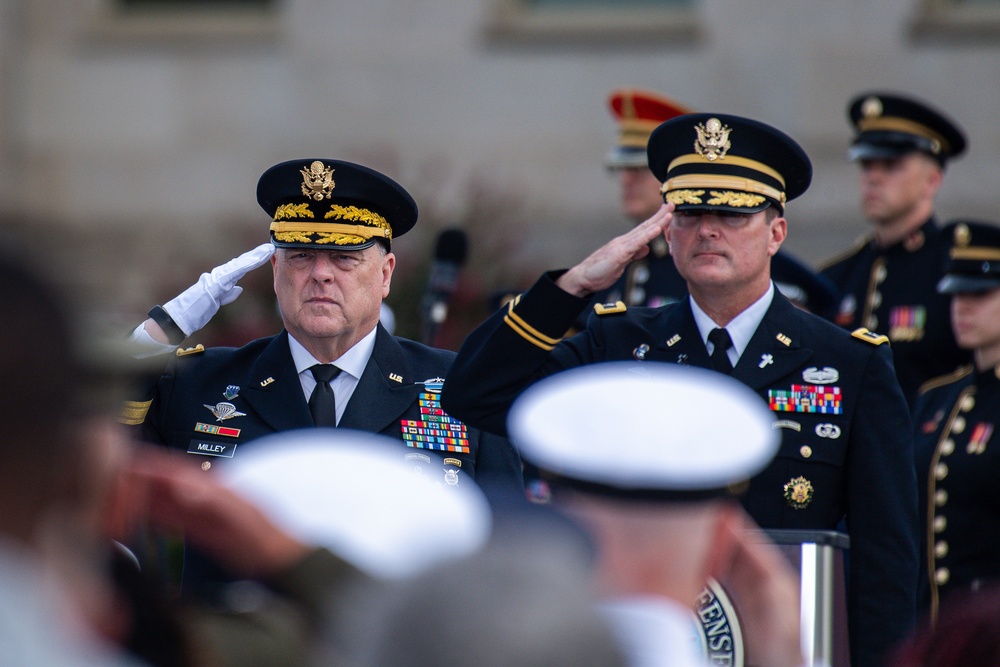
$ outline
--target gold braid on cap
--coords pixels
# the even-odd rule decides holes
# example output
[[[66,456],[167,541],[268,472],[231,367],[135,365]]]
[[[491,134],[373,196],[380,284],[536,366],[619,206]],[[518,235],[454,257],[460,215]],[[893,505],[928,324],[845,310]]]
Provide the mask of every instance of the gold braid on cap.
[[[324,218],[358,222],[363,224],[347,224],[318,222],[314,223],[301,220],[282,222],[284,218],[313,218],[314,216],[307,204],[286,204],[278,208],[270,227],[276,241],[287,242],[345,245],[356,245],[375,237],[392,240],[392,230],[387,220],[379,214],[369,210],[352,206],[331,205],[330,211],[325,214]]]
[[[765,197],[758,195],[741,192],[727,191],[713,191],[709,192],[712,196],[707,203],[711,205],[725,205],[744,208],[758,206],[766,201]]]
[[[665,200],[676,205],[683,204],[700,204],[704,202],[701,197],[705,192],[704,190],[680,190],[666,191],[664,186],[660,188]]]

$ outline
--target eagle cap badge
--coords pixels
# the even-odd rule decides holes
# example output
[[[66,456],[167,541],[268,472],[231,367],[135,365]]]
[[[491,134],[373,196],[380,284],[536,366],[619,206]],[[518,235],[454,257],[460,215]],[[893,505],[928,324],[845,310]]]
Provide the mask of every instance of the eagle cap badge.
[[[731,146],[729,139],[731,129],[716,118],[710,118],[703,124],[699,124],[695,126],[697,136],[694,146],[696,153],[709,161],[713,161],[724,158]]]
[[[319,159],[311,163],[308,169],[299,169],[303,177],[303,182],[301,188],[302,194],[316,201],[320,201],[325,198],[330,199],[332,190],[336,187],[332,175],[334,168],[325,166]]]

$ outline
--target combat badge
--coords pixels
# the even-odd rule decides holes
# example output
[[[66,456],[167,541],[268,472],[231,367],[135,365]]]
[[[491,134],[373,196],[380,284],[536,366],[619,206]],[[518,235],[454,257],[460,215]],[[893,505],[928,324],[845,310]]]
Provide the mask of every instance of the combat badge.
[[[840,377],[837,369],[827,366],[821,369],[814,367],[809,367],[802,372],[802,377],[805,382],[813,384],[830,384],[838,381]]]
[[[799,476],[794,478],[784,485],[784,496],[789,506],[795,509],[804,509],[810,504],[813,497],[814,491],[811,482],[803,477]]]

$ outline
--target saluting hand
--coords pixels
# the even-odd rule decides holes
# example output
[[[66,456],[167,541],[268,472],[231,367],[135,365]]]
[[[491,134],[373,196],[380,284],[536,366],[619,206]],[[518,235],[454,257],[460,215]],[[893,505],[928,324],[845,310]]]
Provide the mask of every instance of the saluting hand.
[[[673,204],[665,204],[651,217],[628,232],[613,239],[573,267],[557,279],[556,284],[564,290],[577,296],[587,296],[611,286],[623,273],[628,264],[645,256],[649,251],[648,244],[658,236],[663,235],[672,217]]]

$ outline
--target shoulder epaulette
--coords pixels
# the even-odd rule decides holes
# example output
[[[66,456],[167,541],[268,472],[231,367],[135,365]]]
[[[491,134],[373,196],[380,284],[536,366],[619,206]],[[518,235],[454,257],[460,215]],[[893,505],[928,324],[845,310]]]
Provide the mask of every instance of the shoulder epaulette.
[[[614,303],[600,304],[595,304],[593,307],[596,315],[600,316],[623,313],[627,311],[627,307],[624,302],[620,300]]]
[[[873,332],[866,328],[862,327],[851,332],[851,336],[860,340],[867,342],[876,346],[889,343],[889,338],[885,335]]]
[[[973,366],[969,364],[957,368],[950,373],[932,378],[924,382],[918,389],[918,395],[921,395],[930,390],[956,382],[967,376],[973,372]]]
[[[125,401],[117,421],[125,425],[138,425],[143,423],[153,400],[149,400],[144,402],[130,401]]]
[[[175,353],[177,357],[193,355],[204,353],[205,349],[201,343],[193,347],[183,348],[178,348]]]
[[[817,266],[817,270],[821,272],[842,261],[852,256],[857,253],[870,243],[873,237],[870,233],[856,239],[854,243],[848,248],[842,252],[832,257],[822,261]]]

